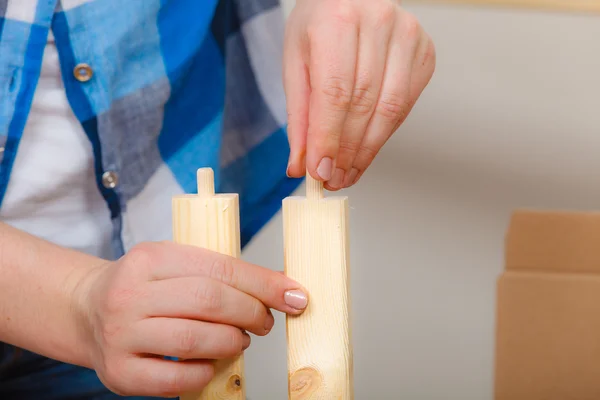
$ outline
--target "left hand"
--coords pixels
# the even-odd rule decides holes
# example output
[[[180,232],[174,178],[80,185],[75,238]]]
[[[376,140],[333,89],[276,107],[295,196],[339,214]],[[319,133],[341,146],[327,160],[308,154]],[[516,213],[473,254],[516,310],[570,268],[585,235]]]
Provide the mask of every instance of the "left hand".
[[[382,147],[405,120],[432,76],[435,68],[435,49],[432,41],[414,16],[405,11],[396,0],[299,0],[289,18],[286,30],[284,62],[284,80],[288,111],[288,128],[291,151],[288,175],[292,177],[303,177],[307,171],[314,178],[324,182],[329,191],[350,187],[357,182]]]

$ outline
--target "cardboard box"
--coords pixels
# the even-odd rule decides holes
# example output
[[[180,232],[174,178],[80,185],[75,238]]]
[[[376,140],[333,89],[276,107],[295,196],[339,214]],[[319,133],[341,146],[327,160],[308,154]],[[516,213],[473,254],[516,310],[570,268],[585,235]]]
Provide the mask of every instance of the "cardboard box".
[[[495,382],[495,400],[600,400],[600,213],[538,212],[519,211],[513,215],[506,238],[506,264],[504,274],[498,279],[497,294]]]

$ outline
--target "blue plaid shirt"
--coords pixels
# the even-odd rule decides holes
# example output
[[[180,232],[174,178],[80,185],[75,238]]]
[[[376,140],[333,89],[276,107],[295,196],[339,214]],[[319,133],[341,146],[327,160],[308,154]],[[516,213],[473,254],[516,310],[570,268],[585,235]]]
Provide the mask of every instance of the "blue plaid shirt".
[[[196,168],[209,166],[215,170],[217,191],[240,194],[241,232],[243,246],[279,209],[281,200],[295,189],[299,182],[285,176],[289,151],[286,133],[285,99],[281,81],[281,65],[284,21],[279,0],[29,0],[29,12],[14,12],[14,4],[25,0],[0,0],[0,206],[7,187],[38,79],[49,29],[53,32],[58,50],[66,93],[72,108],[93,146],[97,186],[110,210],[114,229],[113,246],[117,257],[140,241],[171,239],[171,194],[196,191]],[[107,184],[106,175],[118,178],[118,185]]]

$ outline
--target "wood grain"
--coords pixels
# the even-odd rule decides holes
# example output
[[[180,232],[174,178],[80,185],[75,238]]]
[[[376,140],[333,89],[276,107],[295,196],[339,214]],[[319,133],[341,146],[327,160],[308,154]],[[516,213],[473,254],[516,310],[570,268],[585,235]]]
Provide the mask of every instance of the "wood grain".
[[[196,246],[238,258],[241,254],[239,220],[239,202],[237,194],[214,194],[214,174],[212,169],[204,168],[198,171],[198,195],[184,195],[174,197],[172,202],[173,220],[173,238],[176,243]],[[216,375],[208,386],[200,393],[183,394],[180,398],[184,400],[246,400],[246,387],[243,376],[244,366],[243,355],[234,359],[219,361],[215,362]]]
[[[301,316],[287,316],[286,325],[288,348],[288,382],[289,400],[354,400],[353,375],[353,356],[351,340],[349,252],[348,233],[348,199],[344,197],[324,197],[322,185],[308,176],[307,181],[307,197],[288,197],[283,202],[285,274],[301,284],[309,291],[309,305]]]

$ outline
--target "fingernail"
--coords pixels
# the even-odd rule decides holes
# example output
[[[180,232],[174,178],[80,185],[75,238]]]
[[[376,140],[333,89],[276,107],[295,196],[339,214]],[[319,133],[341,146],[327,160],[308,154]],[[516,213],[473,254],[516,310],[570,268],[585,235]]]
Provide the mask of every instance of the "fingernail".
[[[307,307],[308,301],[306,294],[299,290],[291,290],[286,292],[285,291],[284,299],[285,303],[292,308],[299,310],[303,310]]]
[[[324,180],[325,181],[329,181],[332,177],[333,162],[331,158],[327,157],[326,157],[321,160],[321,161],[318,166],[316,171],[320,178]]]
[[[345,172],[343,169],[337,168],[334,172],[332,178],[328,182],[329,186],[330,186],[335,189],[340,189],[342,186],[344,179]]]
[[[264,329],[265,327],[265,333],[268,333],[273,327],[275,322],[274,319],[273,315],[269,312],[266,319]]]
[[[356,168],[352,168],[350,172],[347,176],[345,180],[344,185],[346,187],[350,186],[354,184],[359,172]]]
[[[251,342],[251,338],[249,334],[245,332],[243,332],[243,350],[245,350],[250,347]]]
[[[288,163],[286,170],[286,175],[289,179],[290,176],[289,171],[291,164],[291,163],[292,162]]]

